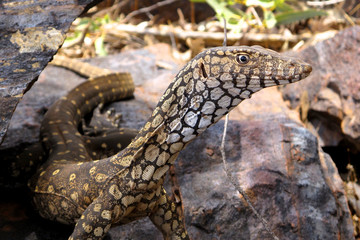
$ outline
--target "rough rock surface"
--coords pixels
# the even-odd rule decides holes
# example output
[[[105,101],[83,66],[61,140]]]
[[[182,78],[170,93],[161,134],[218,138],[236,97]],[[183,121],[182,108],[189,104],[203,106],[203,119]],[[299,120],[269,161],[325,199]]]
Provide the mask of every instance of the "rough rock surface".
[[[308,122],[307,127],[320,138],[321,146],[336,146],[344,142],[350,143],[356,151],[360,151],[360,64],[360,26],[356,26],[351,28],[346,29],[338,34],[333,38],[317,43],[316,45],[303,50],[301,54],[304,60],[312,64],[313,68],[312,74],[306,79],[298,84],[288,85],[283,89],[283,94],[286,99],[290,100],[292,108],[299,106],[304,110],[304,106],[308,106],[305,111],[306,118]],[[302,95],[307,95],[301,102],[299,97]]]
[[[328,185],[327,176],[331,174],[322,168],[322,162],[328,166],[333,171],[333,166],[330,159],[318,150],[316,138],[304,128],[287,119],[277,118],[250,122],[246,121],[232,124],[227,142],[229,168],[250,196],[256,209],[266,218],[270,226],[280,239],[335,239],[339,236],[343,239],[351,239],[352,233],[350,218],[342,186]],[[180,178],[180,183],[184,197],[190,194],[197,196],[196,200],[191,198],[191,208],[185,208],[191,217],[190,228],[200,236],[204,235],[204,231],[210,233],[208,239],[216,238],[229,239],[269,239],[268,233],[264,232],[262,226],[249,209],[239,202],[238,197],[222,172],[222,166],[221,162],[214,163],[203,177],[209,178],[207,184],[198,176],[197,171],[209,168],[207,159],[220,159],[220,153],[216,150],[220,141],[205,145],[206,150],[213,149],[215,154],[206,158],[204,150],[200,155],[195,149],[199,149],[203,144],[188,146],[194,150],[185,152],[180,161],[185,172],[193,168],[191,159],[203,159],[203,168],[199,168],[185,175],[184,179]],[[331,181],[341,181],[338,175],[334,175]],[[205,227],[205,229],[196,228],[196,224]],[[215,132],[220,140],[221,131]],[[338,217],[344,214],[344,218]]]
[[[229,168],[249,195],[255,207],[268,221],[272,230],[282,239],[353,239],[352,224],[341,180],[334,165],[329,156],[318,150],[316,138],[306,129],[286,118],[267,119],[252,121],[230,122],[229,126],[226,151],[228,156]],[[223,122],[219,123],[193,142],[179,157],[176,168],[184,201],[187,228],[193,239],[271,239],[249,208],[242,201],[232,185],[228,181],[223,170],[219,149]],[[127,239],[149,239],[161,239],[149,221],[141,221],[141,223],[113,228],[110,233],[111,239]],[[148,235],[137,232],[140,226],[145,228]]]
[[[100,0],[86,0],[76,1],[66,0],[58,1],[54,0],[44,1],[20,1],[10,0],[0,2],[0,105],[0,145],[5,135],[12,115],[18,103],[21,99],[24,93],[29,89],[36,80],[43,69],[62,44],[66,33],[72,21],[86,9]]]
[[[229,168],[249,195],[255,207],[269,223],[272,230],[282,239],[353,239],[353,227],[342,184],[336,168],[328,155],[324,154],[318,145],[316,138],[300,124],[296,113],[287,109],[277,90],[274,88],[254,94],[253,98],[244,102],[232,113],[228,131],[226,149]],[[185,207],[186,224],[192,239],[270,239],[269,235],[263,230],[262,226],[228,180],[223,170],[219,149],[223,125],[222,121],[206,131],[183,151],[177,160],[176,169]],[[19,189],[15,192],[3,192],[6,197],[0,200],[0,239],[26,239],[30,240],[41,239],[67,239],[73,228],[41,219],[31,209],[28,198],[24,197],[24,192]],[[136,91],[136,100],[111,105],[122,113],[122,127],[139,127],[145,122],[157,100],[176,71],[176,66],[172,72],[155,67],[156,57],[147,51],[139,50],[135,55],[140,55],[135,64],[141,64],[142,68],[131,69],[128,65],[124,68],[132,73],[141,71],[139,75],[133,75],[139,85]],[[34,112],[30,109],[31,103],[24,102],[28,118],[32,116],[42,117],[43,111],[38,111],[50,105],[57,97],[48,89],[57,89],[65,84],[58,82],[64,79],[71,85],[60,91],[64,93],[78,82],[71,80],[76,74],[62,75],[65,70],[52,67],[51,71],[46,70],[37,83],[47,94],[42,107],[38,104]],[[162,239],[161,235],[147,218],[127,225],[112,228],[105,239]],[[126,54],[92,61],[111,68],[111,64],[118,64],[117,69],[121,71],[121,59],[126,59]],[[16,140],[11,136],[13,129],[11,126],[7,138],[12,138],[8,146]],[[37,129],[39,120],[29,120]],[[39,94],[34,85],[34,100]],[[13,125],[15,135],[20,126]],[[34,135],[36,131],[26,129]],[[145,74],[141,77],[142,70]]]

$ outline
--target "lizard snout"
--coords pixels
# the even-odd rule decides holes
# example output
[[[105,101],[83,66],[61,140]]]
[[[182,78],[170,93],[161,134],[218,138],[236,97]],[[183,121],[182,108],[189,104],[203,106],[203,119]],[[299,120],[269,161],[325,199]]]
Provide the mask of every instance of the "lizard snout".
[[[303,70],[303,74],[306,76],[310,75],[310,74],[312,71],[312,66],[310,64],[304,63],[302,66]]]

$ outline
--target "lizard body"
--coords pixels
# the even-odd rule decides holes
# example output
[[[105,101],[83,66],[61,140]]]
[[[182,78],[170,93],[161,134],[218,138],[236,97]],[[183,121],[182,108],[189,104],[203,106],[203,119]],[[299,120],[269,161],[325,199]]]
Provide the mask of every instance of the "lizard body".
[[[40,141],[35,143],[24,145],[6,150],[0,151],[0,159],[4,166],[0,171],[0,186],[11,188],[15,186],[23,186],[30,177],[35,174],[37,168],[47,159],[47,152]],[[84,124],[80,124],[81,132],[86,131],[86,135],[70,135],[67,140],[70,141],[74,138],[81,138],[86,148],[86,152],[90,155],[92,159],[98,159],[110,156],[125,148],[137,134],[137,130],[126,128],[99,128],[98,126],[82,128]],[[100,84],[106,84],[110,80],[116,84],[112,87],[120,87],[129,86],[129,91],[123,96],[115,93],[113,100],[119,100],[125,97],[131,97],[134,89],[132,81],[131,75],[127,73],[115,73],[111,70],[100,68],[78,60],[69,58],[62,56],[54,56],[53,60],[50,64],[67,68],[83,76],[90,78],[91,81],[96,81]],[[68,97],[74,101],[82,94],[91,92],[92,84],[88,83],[81,87],[81,92],[78,91]],[[66,122],[76,116],[63,115],[60,111],[53,119],[47,121],[61,121]],[[46,127],[46,131],[51,132],[53,128],[67,126],[63,124],[52,124],[52,127]],[[72,148],[72,155],[81,155],[80,150],[85,150],[82,148]],[[76,109],[84,105],[79,101],[80,105],[68,106],[66,107]],[[109,100],[103,99],[99,102],[108,102]],[[47,143],[48,147],[51,146],[51,143]],[[54,139],[55,143],[59,139]],[[48,124],[44,123],[43,127]]]
[[[63,67],[73,71],[81,75],[89,78],[90,82],[82,85],[77,89],[68,94],[66,101],[56,103],[58,107],[53,106],[52,109],[57,108],[55,111],[65,111],[66,105],[71,102],[73,106],[67,106],[68,110],[67,119],[63,119],[64,114],[54,114],[52,110],[47,114],[55,117],[48,117],[42,126],[45,135],[52,131],[53,127],[49,126],[50,121],[59,121],[60,118],[64,122],[73,120],[77,122],[73,126],[83,127],[79,123],[79,117],[81,118],[92,112],[95,106],[106,103],[131,97],[133,96],[134,88],[134,84],[130,74],[123,72],[114,72],[111,70],[97,67],[91,64],[62,56],[55,56],[51,64],[57,66]],[[92,129],[88,130],[87,135],[76,135],[81,138],[86,148],[92,159],[99,159],[107,155],[112,155],[126,147],[137,134],[138,130],[126,128],[99,128],[96,126]],[[80,109],[86,105],[88,109]],[[53,124],[53,126],[58,127],[58,124]],[[101,92],[97,89],[101,86]],[[52,144],[48,143],[50,149]],[[111,90],[111,94],[106,92]],[[108,86],[104,89],[102,86]],[[76,130],[71,127],[71,130]],[[77,155],[82,154],[78,152]],[[75,109],[77,112],[75,115]],[[65,124],[59,124],[62,126]],[[76,151],[76,148],[72,150]]]
[[[30,186],[34,194],[34,202],[43,217],[68,223],[76,223],[74,231],[69,239],[102,239],[113,224],[124,224],[147,215],[162,233],[165,239],[189,239],[181,215],[177,210],[176,204],[169,198],[163,187],[164,176],[176,159],[182,149],[210,126],[218,121],[242,101],[263,88],[299,81],[311,74],[311,66],[301,61],[282,56],[276,52],[257,46],[237,46],[235,47],[219,47],[206,50],[199,54],[180,70],[161,98],[150,118],[133,141],[122,151],[110,157],[94,161],[86,154],[81,138],[66,145],[67,134],[71,134],[70,127],[78,136],[77,125],[84,111],[95,106],[86,103],[88,96],[76,100],[77,105],[82,100],[83,104],[79,111],[73,109],[68,119],[69,123],[66,127],[52,121],[66,104],[61,104],[47,115],[44,121],[42,130],[51,151],[49,159],[41,168],[31,182]],[[114,90],[105,82],[95,84],[93,94],[105,96]],[[77,152],[83,148],[84,155],[72,156],[71,151]],[[73,107],[71,101],[65,109],[70,111]],[[54,124],[58,127],[46,130],[47,126]],[[67,153],[69,158],[63,158]]]

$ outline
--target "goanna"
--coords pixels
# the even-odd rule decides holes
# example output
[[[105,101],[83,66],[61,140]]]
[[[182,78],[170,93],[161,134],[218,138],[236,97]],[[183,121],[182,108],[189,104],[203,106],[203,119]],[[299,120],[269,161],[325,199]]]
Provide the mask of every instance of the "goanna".
[[[51,133],[43,129],[43,139],[50,147],[50,157],[32,180],[30,185],[34,195],[34,202],[43,217],[67,223],[76,223],[75,228],[69,239],[102,239],[113,224],[124,224],[143,217],[149,217],[163,235],[164,239],[189,239],[183,220],[163,188],[164,177],[182,149],[210,126],[218,121],[242,101],[263,88],[295,82],[307,77],[312,70],[310,65],[301,61],[283,56],[273,51],[257,46],[213,47],[200,53],[183,67],[166,90],[149,119],[134,140],[122,151],[111,157],[94,161],[87,161],[88,157],[77,128],[81,116],[92,109],[96,98],[103,98],[108,95],[107,100],[111,101],[112,95],[116,90],[106,82],[93,84],[91,93],[82,94],[80,88],[73,90],[79,92],[78,99],[71,99],[65,108],[50,112],[50,114],[67,114],[76,118],[65,121],[57,120],[50,122],[45,118],[43,125],[58,125]],[[80,148],[83,154],[71,156],[71,152],[78,153]],[[71,142],[65,142],[69,135],[76,136],[70,138]],[[69,113],[72,108],[80,105],[80,107]]]

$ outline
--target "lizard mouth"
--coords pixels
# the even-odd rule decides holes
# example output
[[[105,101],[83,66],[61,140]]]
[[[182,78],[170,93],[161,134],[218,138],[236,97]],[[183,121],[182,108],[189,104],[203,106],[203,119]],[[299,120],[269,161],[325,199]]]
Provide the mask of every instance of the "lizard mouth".
[[[311,65],[304,62],[298,63],[294,63],[290,62],[288,66],[284,67],[284,70],[278,71],[276,74],[272,75],[267,75],[268,80],[273,81],[281,83],[280,84],[296,82],[305,78],[311,74],[312,70],[312,69]],[[278,83],[276,84],[279,85]]]
[[[299,60],[295,62],[290,62],[290,68],[291,66],[294,70],[295,75],[300,75],[300,79],[299,80],[304,78],[308,76],[312,72],[312,68],[311,65],[301,60]]]

